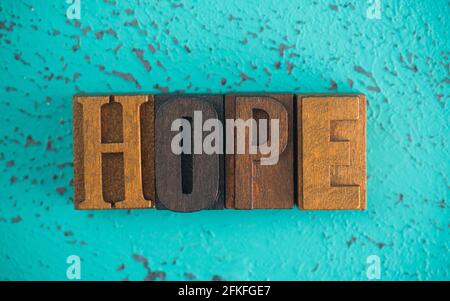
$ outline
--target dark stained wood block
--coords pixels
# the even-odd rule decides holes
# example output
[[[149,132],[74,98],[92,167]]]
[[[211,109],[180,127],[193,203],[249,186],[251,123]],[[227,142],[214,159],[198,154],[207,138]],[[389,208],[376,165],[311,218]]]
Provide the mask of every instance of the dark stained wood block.
[[[211,118],[219,119],[223,124],[224,120],[224,107],[223,95],[160,95],[155,96],[156,114],[156,209],[168,209],[181,212],[188,212],[206,209],[224,209],[224,166],[223,143],[221,144],[222,152],[218,154],[194,153],[188,154],[184,153],[180,154],[173,153],[171,146],[172,140],[180,132],[171,130],[172,122],[177,119],[187,120],[191,126],[191,134],[194,138],[194,132],[199,126],[203,128],[203,123],[199,125],[195,124],[194,111],[201,111],[203,122]],[[204,131],[201,138],[202,143],[205,138],[210,132]],[[191,138],[191,151],[196,147]],[[224,132],[219,129],[221,138]]]
[[[123,209],[144,208],[154,207],[155,193],[154,150],[154,100],[152,95],[125,96],[74,96],[73,102],[74,158],[74,200],[76,209],[104,209],[119,208]]]
[[[230,94],[225,96],[225,114],[227,119],[238,119],[247,120],[251,118],[258,120],[266,119],[270,125],[270,119],[279,119],[279,161],[273,165],[261,165],[261,159],[265,156],[259,152],[255,154],[236,154],[238,139],[242,141],[236,134],[234,138],[234,154],[227,152],[226,159],[226,207],[238,209],[279,208],[292,208],[294,204],[294,177],[293,110],[293,94],[245,95],[236,95]],[[246,149],[250,146],[249,137],[250,131],[246,131],[245,136]],[[267,138],[270,145],[272,139],[269,128]],[[227,147],[233,141],[226,141]],[[261,143],[257,140],[256,146]]]
[[[364,95],[330,96],[298,95],[297,99],[298,149],[298,191],[299,207],[308,210],[362,210],[366,208],[366,99]]]

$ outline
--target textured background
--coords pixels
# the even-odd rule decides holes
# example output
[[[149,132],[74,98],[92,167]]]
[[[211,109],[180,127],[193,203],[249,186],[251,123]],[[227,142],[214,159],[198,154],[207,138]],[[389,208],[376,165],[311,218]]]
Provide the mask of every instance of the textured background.
[[[382,279],[450,279],[449,230],[449,107],[450,1],[382,1],[381,20],[366,18],[367,1],[336,0],[314,1],[201,0],[195,1],[81,0],[81,20],[66,19],[67,3],[63,0],[1,0],[0,7],[0,279],[66,279],[66,257],[74,253],[82,258],[82,279],[250,279],[254,280],[305,279],[366,279],[366,257],[373,254],[381,258]],[[223,93],[231,91],[312,92],[358,92],[368,94],[367,140],[368,178],[368,210],[364,212],[309,212],[296,210],[214,211],[184,214],[153,210],[86,212],[73,210],[72,163],[71,95],[80,92],[154,92]]]

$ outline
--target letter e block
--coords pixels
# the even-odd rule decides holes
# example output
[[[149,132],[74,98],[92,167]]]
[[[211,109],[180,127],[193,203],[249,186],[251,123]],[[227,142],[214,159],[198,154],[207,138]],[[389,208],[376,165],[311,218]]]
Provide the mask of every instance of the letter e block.
[[[312,96],[299,95],[297,99],[298,149],[298,177],[299,207],[308,210],[364,210],[366,206],[366,99],[364,95],[337,96]]]

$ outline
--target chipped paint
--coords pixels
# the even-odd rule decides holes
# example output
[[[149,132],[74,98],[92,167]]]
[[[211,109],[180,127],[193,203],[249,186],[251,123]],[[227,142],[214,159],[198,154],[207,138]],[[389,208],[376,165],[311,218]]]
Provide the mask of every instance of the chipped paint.
[[[2,0],[0,4],[0,185],[0,279],[66,279],[66,258],[74,253],[82,259],[81,279],[148,280],[213,280],[346,279],[366,280],[366,257],[373,254],[381,258],[381,279],[450,279],[449,236],[449,98],[449,4],[447,0],[425,1],[382,1],[381,20],[366,18],[367,1],[345,0],[267,0],[187,1],[81,0],[81,20],[66,20],[67,1]],[[368,210],[363,212],[309,212],[296,210],[214,211],[185,214],[153,210],[86,212],[73,210],[72,121],[71,96],[79,92],[154,92],[223,93],[231,91],[311,92],[366,93],[368,100],[367,140],[368,178]]]

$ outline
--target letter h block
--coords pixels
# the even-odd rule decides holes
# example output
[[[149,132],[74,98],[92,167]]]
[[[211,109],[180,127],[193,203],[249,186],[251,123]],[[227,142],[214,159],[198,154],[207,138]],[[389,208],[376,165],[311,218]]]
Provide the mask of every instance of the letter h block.
[[[154,101],[152,95],[134,96],[75,96],[73,100],[74,136],[74,200],[76,209],[104,209],[119,208],[123,209],[142,208],[149,208],[154,206],[155,192],[154,165]]]

